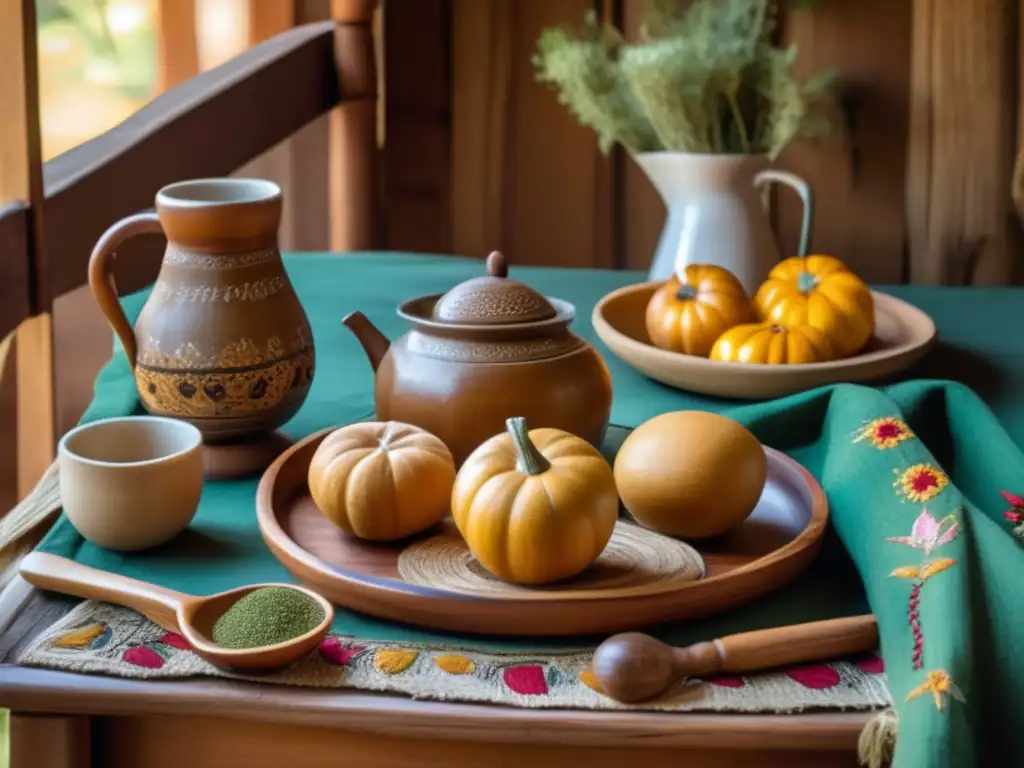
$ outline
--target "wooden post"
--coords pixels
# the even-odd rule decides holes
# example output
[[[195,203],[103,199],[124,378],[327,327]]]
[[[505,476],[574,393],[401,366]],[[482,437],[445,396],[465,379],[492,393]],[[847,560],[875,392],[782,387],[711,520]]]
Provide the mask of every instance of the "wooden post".
[[[91,763],[90,744],[90,719],[85,716],[39,715],[12,715],[10,719],[10,768],[89,768]]]
[[[158,44],[158,78],[157,93],[163,92],[198,74],[199,70],[198,41],[196,23],[196,11],[195,0],[159,0],[156,7],[156,29]]]
[[[372,25],[377,0],[332,0],[332,18],[337,24],[335,52],[343,104],[331,112],[329,156],[330,160],[331,246],[332,251],[370,250],[378,243],[379,229],[378,209],[379,205],[377,126],[378,115],[376,61]]]
[[[7,53],[6,66],[0,69],[0,182],[0,202],[16,200],[28,203],[30,213],[28,240],[30,307],[39,315],[24,322],[18,331],[16,345],[17,383],[18,498],[29,492],[52,461],[55,442],[55,407],[49,293],[44,281],[43,255],[41,244],[43,196],[41,146],[39,116],[35,0],[1,0],[0,5],[0,49]],[[19,255],[4,254],[8,259]]]
[[[1017,41],[1018,3],[1008,2],[964,2],[960,0],[914,0],[911,42],[910,129],[906,203],[910,252],[910,278],[917,283],[991,284],[1008,282],[1014,270],[1014,229],[1011,182],[1015,154]]]

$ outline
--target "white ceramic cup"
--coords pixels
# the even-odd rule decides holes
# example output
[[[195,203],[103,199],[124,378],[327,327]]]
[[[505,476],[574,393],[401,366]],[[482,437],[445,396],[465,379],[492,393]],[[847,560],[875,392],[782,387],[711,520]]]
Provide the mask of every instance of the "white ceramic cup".
[[[59,444],[58,453],[61,502],[69,520],[84,538],[101,547],[118,550],[133,550],[156,546],[170,540],[188,527],[197,509],[203,484],[202,439],[200,431],[187,422],[157,416],[134,416],[101,420],[78,426],[64,435]]]

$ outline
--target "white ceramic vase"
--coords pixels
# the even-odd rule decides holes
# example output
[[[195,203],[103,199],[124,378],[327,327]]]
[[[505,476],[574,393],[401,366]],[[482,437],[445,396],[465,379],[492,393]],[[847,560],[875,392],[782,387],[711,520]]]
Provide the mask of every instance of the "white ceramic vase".
[[[633,158],[649,177],[666,204],[667,218],[649,273],[650,280],[664,280],[690,264],[713,264],[726,268],[736,276],[751,296],[781,257],[759,192],[759,187],[766,182],[780,182],[793,188],[803,200],[804,214],[798,255],[805,256],[813,211],[812,192],[807,182],[794,174],[768,168],[770,160],[764,155],[693,154],[667,151],[634,154]]]

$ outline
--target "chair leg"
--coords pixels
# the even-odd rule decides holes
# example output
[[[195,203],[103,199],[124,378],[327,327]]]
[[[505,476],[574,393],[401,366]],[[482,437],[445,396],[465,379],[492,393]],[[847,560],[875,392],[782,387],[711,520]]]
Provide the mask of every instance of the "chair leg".
[[[34,487],[52,462],[55,452],[55,403],[52,328],[52,318],[48,312],[26,320],[19,328],[16,337],[17,382],[17,432],[18,498],[24,498]]]

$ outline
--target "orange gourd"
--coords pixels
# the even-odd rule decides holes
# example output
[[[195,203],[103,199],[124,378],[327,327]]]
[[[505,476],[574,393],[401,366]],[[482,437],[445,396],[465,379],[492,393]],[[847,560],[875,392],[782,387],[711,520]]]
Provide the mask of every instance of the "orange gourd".
[[[809,325],[822,331],[828,336],[837,358],[859,353],[873,335],[875,323],[873,299],[869,288],[838,259],[830,256],[815,255],[804,258],[796,257],[787,259],[777,265],[759,289],[754,300],[761,320],[791,326]]]
[[[648,334],[653,344],[660,348],[686,354],[706,357],[719,335],[732,326],[751,320],[753,315],[751,304],[742,286],[732,273],[725,269],[714,265],[690,265],[658,289],[648,302],[645,319]]]
[[[544,584],[579,574],[601,554],[611,537],[618,515],[618,499],[611,467],[598,450],[584,440],[566,432],[548,428],[528,431],[524,418],[508,419],[507,431],[484,442],[468,458],[458,472],[451,498],[451,514],[469,549],[483,567],[503,581],[522,584]]]
[[[308,486],[313,500],[325,516],[348,533],[371,541],[394,541],[422,531],[438,522],[448,513],[455,472],[454,458],[442,441],[432,434],[412,425],[391,421],[355,423],[335,430],[321,442],[312,458],[308,472]]]
[[[725,332],[715,343],[710,355],[711,359],[720,361],[767,364],[791,364],[823,362],[833,358],[831,342],[821,330],[808,326],[788,327],[771,323],[753,323],[736,326]]]

